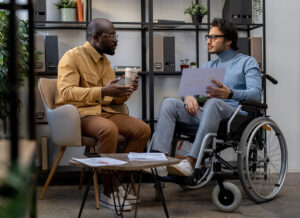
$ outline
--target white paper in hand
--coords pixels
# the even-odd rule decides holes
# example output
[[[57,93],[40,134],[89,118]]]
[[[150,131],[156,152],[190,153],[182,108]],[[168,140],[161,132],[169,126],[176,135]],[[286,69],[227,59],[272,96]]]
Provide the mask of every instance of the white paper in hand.
[[[191,68],[185,69],[187,68],[183,69],[183,70],[180,82],[179,93],[178,91],[179,96],[196,95],[207,95],[206,90],[207,90],[207,86],[211,86],[216,87],[216,85],[210,81],[214,79],[222,83],[223,83],[225,74],[225,68]]]

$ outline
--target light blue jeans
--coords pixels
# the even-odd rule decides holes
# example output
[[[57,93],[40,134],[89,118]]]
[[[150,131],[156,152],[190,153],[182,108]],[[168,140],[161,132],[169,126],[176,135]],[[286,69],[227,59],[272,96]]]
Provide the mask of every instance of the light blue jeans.
[[[197,159],[198,155],[200,151],[201,144],[204,137],[207,133],[217,133],[218,128],[220,123],[223,119],[228,119],[236,109],[234,108],[223,101],[222,99],[214,98],[209,99],[205,104],[198,112],[195,116],[190,115],[185,109],[184,104],[181,100],[174,98],[167,98],[162,103],[159,116],[156,130],[154,134],[150,143],[150,146],[152,146],[151,150],[158,151],[162,152],[166,154],[170,154],[172,141],[176,122],[184,123],[187,125],[194,125],[198,126],[198,128],[195,139],[189,152],[188,155]]]

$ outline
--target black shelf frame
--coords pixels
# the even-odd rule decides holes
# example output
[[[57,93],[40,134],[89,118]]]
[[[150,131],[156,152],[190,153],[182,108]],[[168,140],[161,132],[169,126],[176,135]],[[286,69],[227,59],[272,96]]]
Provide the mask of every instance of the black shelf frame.
[[[9,46],[9,61],[8,73],[9,77],[8,84],[8,88],[10,91],[11,95],[9,102],[10,111],[9,116],[9,129],[10,151],[11,162],[16,163],[19,158],[18,146],[19,140],[19,114],[18,105],[19,103],[18,82],[17,78],[18,70],[17,66],[18,60],[17,54],[18,50],[17,27],[18,29],[16,15],[17,17],[17,11],[22,10],[26,10],[28,13],[28,24],[29,28],[28,30],[29,46],[28,44],[29,52],[29,63],[28,86],[29,84],[28,93],[28,115],[27,113],[28,120],[27,124],[28,132],[28,140],[35,140],[34,105],[34,87],[35,83],[34,76],[34,27],[33,14],[34,14],[32,1],[28,0],[26,4],[22,4],[16,3],[16,0],[10,0],[10,3],[0,3],[0,10],[5,10],[9,12],[9,38],[8,42]],[[34,190],[32,194],[31,199],[32,204],[28,215],[32,218],[36,218],[36,190],[34,186]],[[31,164],[34,165],[33,161]]]
[[[153,31],[209,31],[211,23],[203,23],[199,24],[189,23],[153,23]],[[87,21],[83,22],[77,22],[57,21],[40,21],[35,23],[34,29],[81,29],[85,30],[88,23]],[[112,22],[117,30],[136,31],[146,30],[147,32],[149,29],[149,22]],[[250,31],[259,28],[263,26],[263,24],[236,24],[238,31]]]
[[[154,129],[154,76],[177,76],[182,74],[178,71],[172,72],[155,72],[153,66],[153,33],[161,31],[188,31],[195,32],[195,47],[197,67],[199,67],[200,54],[199,53],[199,32],[209,32],[211,25],[211,18],[210,14],[211,10],[211,0],[207,0],[207,7],[208,11],[207,18],[207,22],[198,24],[190,23],[184,23],[180,22],[176,23],[153,23],[153,0],[141,0],[141,22],[112,22],[115,26],[116,30],[121,31],[137,31],[141,32],[141,52],[142,58],[141,67],[142,71],[138,74],[141,76],[142,102],[142,120],[148,120],[153,133]],[[50,21],[43,22],[41,26],[41,22],[35,24],[35,29],[80,29],[85,30],[89,21],[92,19],[92,0],[87,0],[87,15],[86,22],[72,22]],[[263,61],[264,65],[262,70],[263,74],[266,73],[266,33],[265,20],[265,0],[262,0],[263,8],[263,22],[258,24],[236,24],[238,31],[246,32],[248,38],[250,37],[251,31],[259,28],[263,28]],[[263,102],[266,103],[266,81],[264,76],[263,78],[263,88],[264,92],[263,97]],[[147,47],[149,52],[148,63],[149,61],[149,66],[146,70],[147,55],[146,57]],[[124,72],[117,72],[116,75],[122,75]],[[208,60],[211,60],[211,55],[207,53],[208,57]],[[148,19],[145,18],[148,11]],[[145,40],[148,34],[148,42]],[[199,0],[195,1],[199,4]],[[148,83],[148,89],[146,88]]]

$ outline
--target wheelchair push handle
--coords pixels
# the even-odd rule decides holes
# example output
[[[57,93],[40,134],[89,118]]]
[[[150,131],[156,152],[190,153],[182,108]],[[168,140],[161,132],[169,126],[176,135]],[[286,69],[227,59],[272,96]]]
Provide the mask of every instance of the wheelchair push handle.
[[[278,84],[278,80],[275,79],[275,78],[268,74],[264,73],[263,73],[262,77],[267,79],[274,84]]]

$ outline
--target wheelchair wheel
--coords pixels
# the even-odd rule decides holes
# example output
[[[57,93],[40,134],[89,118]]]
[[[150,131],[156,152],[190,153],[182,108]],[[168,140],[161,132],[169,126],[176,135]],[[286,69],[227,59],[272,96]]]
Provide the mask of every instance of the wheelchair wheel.
[[[243,133],[240,141],[238,159],[238,170],[240,179],[244,190],[251,199],[257,203],[265,202],[273,199],[278,193],[283,186],[287,170],[287,146],[282,132],[274,121],[266,117],[258,117],[249,123]]]
[[[220,190],[220,186],[218,185],[217,184],[213,190],[212,194],[212,198],[213,202],[221,211],[226,212],[231,212],[238,208],[239,207],[242,200],[242,195],[240,190],[237,186],[232,183],[226,182],[223,183],[225,189],[224,192],[221,192]]]
[[[186,191],[191,190],[198,189],[204,186],[210,181],[214,174],[213,167],[213,156],[209,156],[204,160],[202,165],[206,167],[198,168],[200,169],[195,169],[195,172],[193,176],[194,181],[195,181],[193,185],[180,185],[182,189]]]

